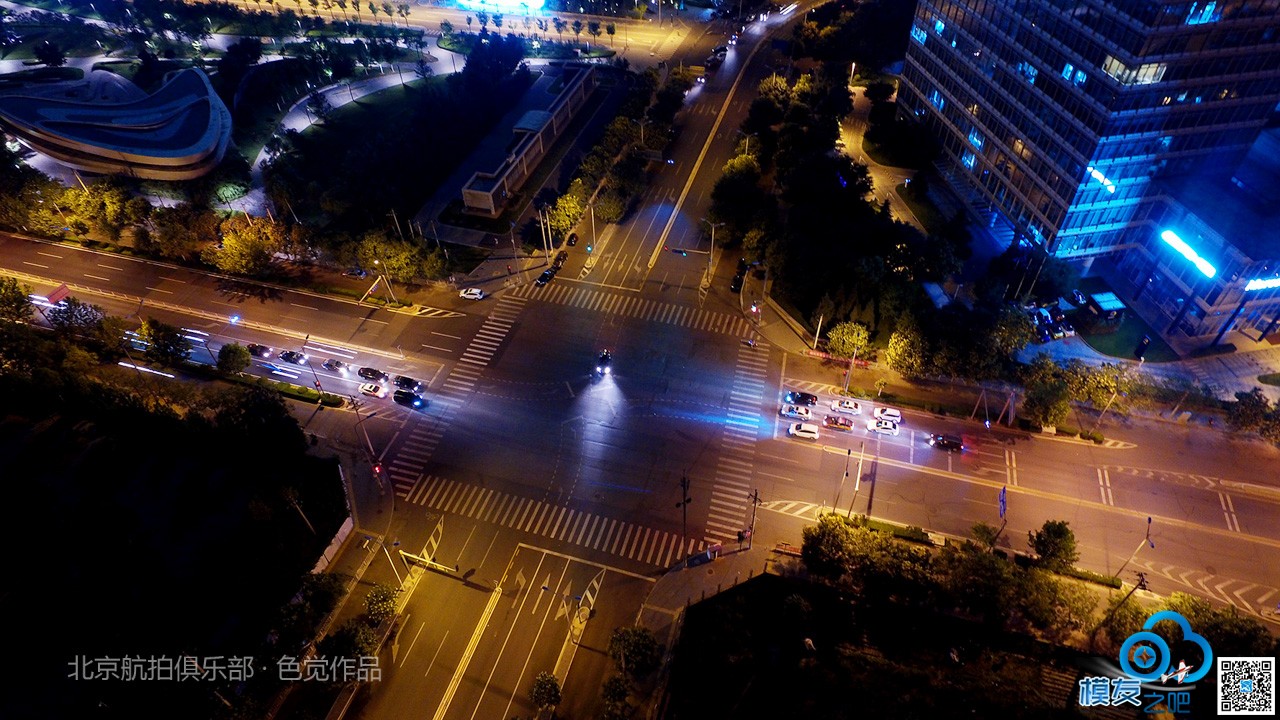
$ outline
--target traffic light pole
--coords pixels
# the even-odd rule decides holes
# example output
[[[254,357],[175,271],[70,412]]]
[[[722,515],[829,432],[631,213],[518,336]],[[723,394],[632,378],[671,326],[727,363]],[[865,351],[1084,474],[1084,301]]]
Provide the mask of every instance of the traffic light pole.
[[[691,500],[688,494],[689,488],[689,481],[686,475],[682,475],[680,483],[681,487],[681,501],[676,504],[682,509],[682,527],[681,540],[682,552],[686,552],[685,548],[687,544],[687,507]]]
[[[752,502],[752,517],[747,539],[747,550],[749,551],[752,546],[757,507],[760,501],[759,497],[758,488],[749,495],[749,498]]]

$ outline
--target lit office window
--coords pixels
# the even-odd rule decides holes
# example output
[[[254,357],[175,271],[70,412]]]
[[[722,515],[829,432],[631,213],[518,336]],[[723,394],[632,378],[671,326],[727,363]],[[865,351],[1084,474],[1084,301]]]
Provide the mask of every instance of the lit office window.
[[[1020,62],[1017,67],[1018,72],[1030,83],[1034,84],[1038,73],[1037,69],[1028,62]]]
[[[938,90],[933,90],[929,97],[930,102],[939,110],[943,109],[945,105],[945,99]]]
[[[1070,63],[1066,63],[1064,66],[1061,74],[1064,79],[1071,80],[1074,73],[1074,66]]]
[[[1087,80],[1087,76],[1083,70],[1077,70],[1074,75],[1073,80],[1074,85],[1078,87],[1083,87]]]
[[[927,32],[921,28],[913,25],[910,31],[910,36],[921,45],[925,45],[927,37]]]
[[[976,157],[974,153],[967,151],[965,151],[962,156],[962,162],[965,167],[969,169],[973,169],[976,161]]]
[[[984,142],[984,138],[980,132],[976,129],[971,129],[968,135],[969,142],[978,150],[982,150]]]
[[[934,25],[934,29],[936,33],[941,36],[945,29],[945,25],[943,21],[937,20]]]
[[[1217,7],[1217,2],[1197,3],[1192,4],[1188,13],[1185,24],[1190,25],[1196,25],[1217,22],[1221,16],[1221,12]]]

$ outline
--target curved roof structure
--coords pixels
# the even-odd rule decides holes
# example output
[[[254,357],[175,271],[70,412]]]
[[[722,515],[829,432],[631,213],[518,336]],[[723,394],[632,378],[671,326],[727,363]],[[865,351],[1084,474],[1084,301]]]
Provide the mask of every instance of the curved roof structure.
[[[0,126],[29,147],[68,166],[90,173],[104,174],[120,173],[140,178],[162,180],[189,180],[206,174],[220,163],[231,140],[231,115],[202,70],[191,68],[177,73],[163,87],[144,99],[121,103],[91,103],[23,95],[0,95]]]

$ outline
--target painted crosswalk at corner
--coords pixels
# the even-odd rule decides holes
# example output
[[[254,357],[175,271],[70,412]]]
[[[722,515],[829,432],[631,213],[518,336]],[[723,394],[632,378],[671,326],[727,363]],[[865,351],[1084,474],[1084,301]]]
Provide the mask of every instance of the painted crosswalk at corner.
[[[526,299],[508,294],[499,298],[493,309],[467,347],[459,357],[459,366],[467,364],[480,367],[486,367],[506,338],[523,308]]]
[[[705,549],[706,544],[691,538],[683,542],[676,534],[601,515],[476,486],[459,483],[442,477],[427,476],[407,495],[407,502],[479,521],[506,527],[663,568],[669,567],[695,552]]]
[[[704,310],[694,307],[645,299],[635,295],[614,293],[560,283],[552,283],[539,287],[531,284],[522,286],[513,291],[513,297],[567,305],[600,312],[746,338],[753,334],[752,326],[747,320],[732,313]]]
[[[704,539],[708,544],[736,540],[738,531],[746,529],[746,518],[753,474],[755,446],[759,430],[761,404],[764,397],[768,367],[768,347],[759,341],[754,347],[745,345],[740,346],[722,434],[721,450],[715,472]]]

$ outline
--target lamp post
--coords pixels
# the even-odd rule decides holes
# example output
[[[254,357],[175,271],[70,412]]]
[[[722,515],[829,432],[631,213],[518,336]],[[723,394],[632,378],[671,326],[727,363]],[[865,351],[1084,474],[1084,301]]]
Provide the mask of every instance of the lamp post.
[[[1140,542],[1131,555],[1116,573],[1116,577],[1119,577],[1127,566],[1136,556],[1143,547],[1149,544],[1153,550],[1155,546],[1151,538],[1151,530],[1152,518],[1148,516],[1146,534],[1144,539]]]
[[[757,133],[750,133],[739,130],[735,131],[740,135],[744,136],[745,140],[744,154],[750,155],[750,139],[753,137],[757,137]]]
[[[714,223],[703,217],[702,221],[711,226],[711,244],[708,253],[708,265],[706,277],[706,281],[708,285],[710,284],[713,270],[713,262],[715,247],[715,231],[718,226],[724,226],[724,222]]]
[[[597,238],[595,221],[594,214],[594,203],[590,203],[588,206],[590,214],[591,219],[592,233],[592,248],[596,245]]]

